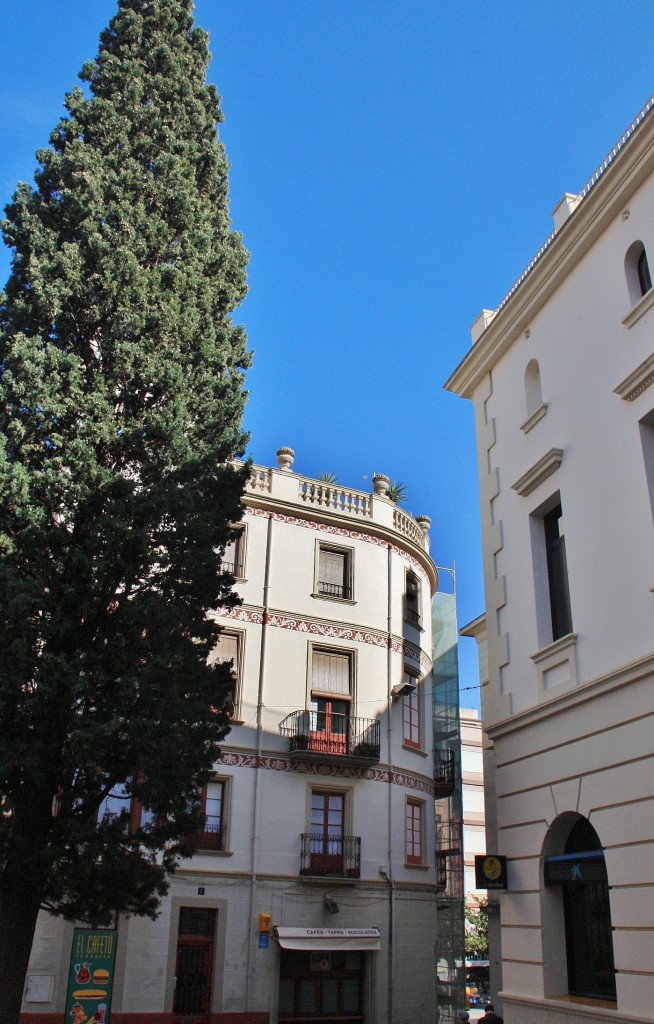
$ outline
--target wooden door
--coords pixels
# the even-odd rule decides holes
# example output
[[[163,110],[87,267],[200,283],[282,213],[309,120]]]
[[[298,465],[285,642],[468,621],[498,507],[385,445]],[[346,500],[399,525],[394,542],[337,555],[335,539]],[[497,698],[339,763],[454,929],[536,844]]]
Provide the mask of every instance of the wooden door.
[[[174,1014],[185,1017],[188,1024],[206,1024],[210,1015],[214,951],[215,916],[217,911],[183,906],[180,911],[180,918],[177,947],[176,970],[176,980],[173,1010]]]

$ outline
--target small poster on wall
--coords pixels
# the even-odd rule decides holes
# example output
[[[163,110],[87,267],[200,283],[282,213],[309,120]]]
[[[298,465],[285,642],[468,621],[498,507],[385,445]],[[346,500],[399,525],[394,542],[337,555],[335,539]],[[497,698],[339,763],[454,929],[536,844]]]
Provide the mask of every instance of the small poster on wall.
[[[110,1015],[117,936],[116,930],[98,929],[81,929],[75,928],[72,945],[65,1013],[65,1024],[110,1024]]]

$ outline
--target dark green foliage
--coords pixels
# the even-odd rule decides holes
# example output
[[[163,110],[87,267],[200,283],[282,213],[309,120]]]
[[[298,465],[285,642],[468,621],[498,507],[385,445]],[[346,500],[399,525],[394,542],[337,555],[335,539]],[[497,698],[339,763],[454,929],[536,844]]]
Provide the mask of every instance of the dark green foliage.
[[[118,0],[118,13],[101,38],[99,54],[80,74],[87,89],[74,89],[47,148],[39,151],[35,188],[20,184],[2,227],[6,243],[15,250],[12,273],[0,302],[0,728],[0,917],[3,895],[20,890],[65,916],[103,923],[117,910],[151,914],[184,844],[179,841],[201,825],[199,796],[229,722],[220,710],[230,678],[227,667],[206,667],[218,631],[205,611],[232,603],[232,577],[220,572],[220,553],[229,537],[229,523],[239,518],[244,475],[229,464],[242,450],[243,373],[248,364],[245,335],[229,316],[245,295],[246,251],[230,226],[227,198],[227,161],[215,127],[222,117],[216,90],[206,84],[207,36],[192,25],[192,0]],[[96,825],[99,802],[119,782],[155,813],[155,823],[130,835],[119,818]]]

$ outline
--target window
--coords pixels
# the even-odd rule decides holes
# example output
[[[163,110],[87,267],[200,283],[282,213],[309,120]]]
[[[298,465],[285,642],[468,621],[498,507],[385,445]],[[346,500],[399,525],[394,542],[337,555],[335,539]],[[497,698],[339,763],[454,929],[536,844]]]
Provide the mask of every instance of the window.
[[[232,663],[232,690],[224,696],[222,707],[237,721],[240,704],[241,672],[244,638],[243,633],[222,632],[209,660],[209,664]]]
[[[198,850],[215,850],[220,851],[224,849],[224,836],[226,784],[225,780],[215,780],[205,785],[202,796],[202,809],[206,819],[203,831],[196,838],[196,843]]]
[[[406,803],[405,838],[406,854],[406,864],[411,865],[423,865],[423,810],[424,806],[422,802],[409,799]]]
[[[328,546],[319,543],[318,547],[317,570],[317,578],[315,584],[315,593],[324,597],[340,599],[352,599],[352,553],[350,549]]]
[[[556,640],[572,631],[572,627],[565,548],[565,541],[562,530],[562,509],[560,503],[543,517],[552,629],[552,640]]]
[[[417,681],[415,677],[405,669],[403,682],[414,687],[410,692],[403,693],[403,742],[405,746],[419,749],[421,745],[421,691],[416,685]]]
[[[638,279],[641,295],[643,295],[652,288],[652,284],[646,253],[644,247],[637,260],[637,269]]]
[[[330,754],[347,753],[351,697],[352,657],[349,653],[313,648],[311,654],[311,687],[310,740],[311,749]]]
[[[117,783],[104,798],[99,806],[97,818],[99,823],[109,822],[113,819],[118,818],[124,810],[129,815],[125,819],[123,829],[124,834],[132,834],[154,822],[154,813],[149,809],[144,807],[136,797],[131,797],[128,793],[127,783]]]
[[[654,519],[654,411],[650,411],[639,423],[640,434],[644,460],[645,474],[652,516]]]
[[[625,257],[625,271],[630,299],[632,306],[652,288],[652,282],[645,248],[642,241],[636,240],[629,248]]]
[[[405,597],[405,619],[415,625],[419,626],[420,622],[420,582],[417,576],[411,572],[407,572],[406,578]]]
[[[304,1020],[308,1015],[313,1019],[346,1021],[351,1018],[357,1022],[364,1020],[364,1002],[365,954],[358,950],[313,952],[281,949],[280,954],[280,969],[278,1018],[280,1022]]]
[[[528,364],[525,373],[525,385],[527,414],[529,416],[536,412],[542,405],[542,392],[539,365],[537,359],[532,359]]]
[[[311,795],[311,811],[310,822],[311,844],[310,854],[312,874],[343,875],[343,853],[345,796],[344,792],[334,792],[314,790]]]
[[[245,527],[235,527],[232,537],[225,547],[221,563],[223,571],[232,573],[237,578],[243,578],[244,574],[245,548]]]
[[[321,877],[352,878],[360,878],[360,838],[346,834],[346,827],[348,811],[349,793],[343,790],[317,788],[311,790],[309,816],[309,832],[302,835],[301,840],[302,845],[300,874]]]

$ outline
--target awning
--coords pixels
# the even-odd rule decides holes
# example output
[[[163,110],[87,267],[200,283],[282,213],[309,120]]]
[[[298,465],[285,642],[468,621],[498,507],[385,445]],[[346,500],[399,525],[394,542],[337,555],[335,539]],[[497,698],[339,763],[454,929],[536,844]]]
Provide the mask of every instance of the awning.
[[[279,926],[274,928],[274,933],[281,947],[285,949],[322,951],[355,950],[380,950],[380,933],[378,928],[298,928]]]

